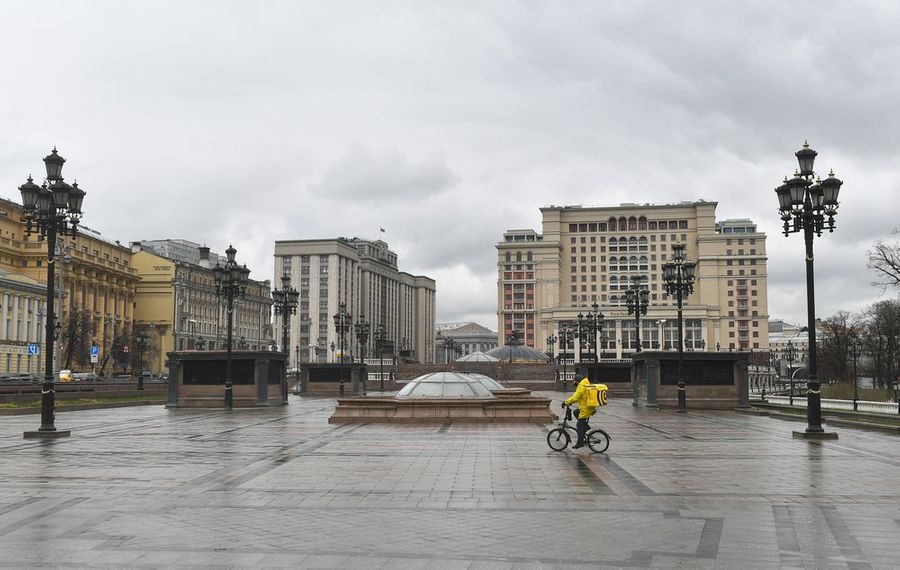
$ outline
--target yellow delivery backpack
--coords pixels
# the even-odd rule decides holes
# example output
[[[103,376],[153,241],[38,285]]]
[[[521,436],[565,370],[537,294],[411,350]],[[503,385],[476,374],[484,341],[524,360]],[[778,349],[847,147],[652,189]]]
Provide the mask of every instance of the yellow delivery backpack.
[[[607,405],[608,387],[604,384],[591,384],[586,387],[587,397],[587,402],[585,405],[596,407]]]

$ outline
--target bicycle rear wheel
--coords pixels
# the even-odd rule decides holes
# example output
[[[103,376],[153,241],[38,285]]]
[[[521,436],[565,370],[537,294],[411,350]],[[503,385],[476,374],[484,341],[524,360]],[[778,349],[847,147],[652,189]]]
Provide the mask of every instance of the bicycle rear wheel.
[[[550,448],[556,451],[562,451],[567,448],[570,443],[570,438],[564,429],[558,427],[551,430],[550,431],[547,436],[547,442]]]
[[[591,450],[597,453],[603,453],[608,449],[610,442],[610,437],[606,432],[599,428],[591,431],[587,434],[587,444]]]

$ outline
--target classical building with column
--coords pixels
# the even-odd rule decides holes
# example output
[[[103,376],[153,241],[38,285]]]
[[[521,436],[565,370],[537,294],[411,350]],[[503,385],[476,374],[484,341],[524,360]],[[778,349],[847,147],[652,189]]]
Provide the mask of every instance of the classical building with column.
[[[91,370],[90,345],[97,345],[100,349],[100,363],[107,359],[108,349],[116,338],[129,336],[132,326],[135,288],[138,278],[132,265],[130,249],[84,225],[80,225],[76,236],[62,236],[57,240],[56,301],[60,330],[57,346],[59,367],[81,370]],[[0,198],[0,268],[24,275],[40,284],[46,293],[47,243],[35,235],[25,237],[22,205]]]
[[[525,344],[547,352],[549,336],[559,337],[560,323],[570,323],[593,309],[594,303],[604,316],[603,334],[598,336],[598,353],[601,358],[618,358],[635,353],[637,328],[624,303],[633,276],[643,277],[643,287],[649,290],[649,310],[642,320],[640,336],[642,348],[676,349],[678,337],[676,299],[665,294],[662,265],[671,260],[673,244],[686,244],[686,258],[697,262],[695,291],[683,301],[683,328],[686,350],[750,350],[768,347],[767,306],[766,237],[750,219],[715,220],[716,202],[698,201],[669,204],[624,204],[608,207],[550,206],[542,208],[542,233],[529,229],[507,230],[498,246],[498,338],[502,344],[516,330]],[[572,358],[580,353],[580,339],[573,339],[565,347],[558,341],[553,352]]]
[[[435,331],[435,283],[433,279],[399,271],[396,255],[384,241],[355,238],[275,241],[275,282],[279,284],[282,273],[289,273],[292,286],[300,292],[297,314],[292,317],[290,342],[292,362],[298,357],[300,362],[323,361],[333,358],[332,343],[337,347],[339,340],[332,320],[342,302],[356,324],[362,316],[371,327],[365,349],[368,357],[376,357],[376,330],[383,325],[386,335],[385,354],[404,354],[409,358],[425,363],[432,363]],[[345,341],[348,352],[358,357],[358,345],[355,341],[355,333],[352,329]],[[275,324],[280,331],[281,323],[278,317]]]
[[[192,243],[185,240],[159,240],[155,242],[132,242],[134,265],[141,279],[137,287],[135,315],[136,326],[148,330],[156,348],[147,363],[147,370],[155,372],[165,371],[166,354],[174,350],[220,350],[225,348],[227,335],[226,307],[223,299],[217,297],[211,260],[220,257],[210,253],[209,248],[193,244],[197,251],[183,257],[181,249],[163,250],[174,252],[179,259],[173,259],[157,254],[156,249],[146,244],[173,241],[181,245]],[[235,300],[233,324],[233,349],[262,350],[272,347],[273,342],[271,316],[271,283],[267,280],[249,280],[245,297]],[[197,259],[196,264],[183,259]]]
[[[19,273],[0,268],[0,376],[6,376],[43,373],[46,313],[46,288],[44,284]],[[29,346],[38,346],[37,352],[29,351]]]

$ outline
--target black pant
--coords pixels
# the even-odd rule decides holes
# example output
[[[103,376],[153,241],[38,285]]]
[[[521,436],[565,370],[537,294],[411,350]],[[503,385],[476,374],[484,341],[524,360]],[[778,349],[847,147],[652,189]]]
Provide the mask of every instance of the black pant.
[[[576,424],[577,440],[576,445],[585,445],[585,437],[589,427],[588,419],[578,419]]]

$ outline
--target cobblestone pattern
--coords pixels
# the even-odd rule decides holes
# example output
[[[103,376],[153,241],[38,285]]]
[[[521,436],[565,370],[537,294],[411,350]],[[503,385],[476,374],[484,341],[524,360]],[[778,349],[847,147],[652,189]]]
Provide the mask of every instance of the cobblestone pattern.
[[[168,410],[150,407],[60,413],[56,425],[73,431],[70,438],[51,441],[22,440],[22,432],[37,427],[35,416],[0,418],[0,567],[155,567],[453,568],[897,568],[900,557],[900,442],[894,435],[842,428],[839,441],[811,442],[790,437],[795,425],[764,417],[725,412],[691,412],[685,415],[633,409],[627,401],[615,400],[593,421],[613,435],[609,454],[597,456],[583,450],[554,453],[545,445],[546,427],[531,425],[449,426],[327,425],[334,402],[330,399],[292,397],[290,407],[231,411]]]

